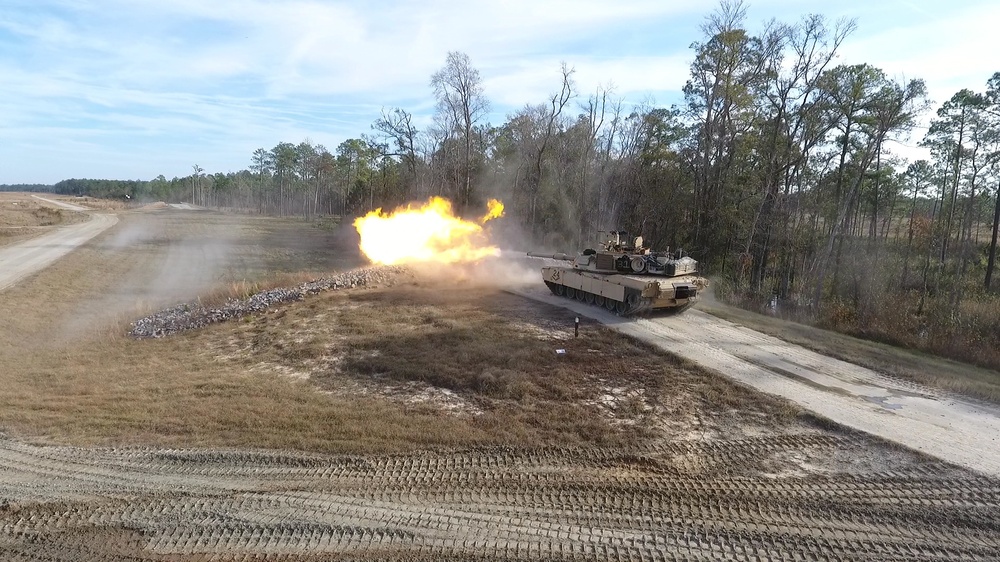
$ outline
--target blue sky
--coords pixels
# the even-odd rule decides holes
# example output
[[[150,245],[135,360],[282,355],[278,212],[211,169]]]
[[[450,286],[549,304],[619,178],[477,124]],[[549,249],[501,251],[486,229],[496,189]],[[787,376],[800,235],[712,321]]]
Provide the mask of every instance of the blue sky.
[[[445,0],[374,0],[370,1],[292,0],[4,0],[0,16],[0,183],[51,183],[71,177],[146,179],[189,175],[195,163],[211,173],[245,169],[255,148],[305,140],[333,149],[344,140],[367,132],[382,108],[401,107],[415,114],[419,126],[428,124],[434,103],[429,77],[444,65],[448,51],[464,51],[481,73],[495,124],[526,103],[540,103],[559,87],[561,61],[572,66],[582,96],[609,84],[626,103],[678,104],[692,58],[691,43],[702,39],[701,24],[717,4],[693,0],[508,0],[504,2]],[[871,63],[899,79],[924,78],[935,106],[963,87],[983,91],[987,79],[1000,68],[999,3],[991,1],[843,0],[762,0],[748,3],[748,29],[756,32],[768,18],[791,23],[808,13],[857,18],[858,30],[844,43],[838,64]],[[899,145],[898,152],[919,157],[919,150]]]

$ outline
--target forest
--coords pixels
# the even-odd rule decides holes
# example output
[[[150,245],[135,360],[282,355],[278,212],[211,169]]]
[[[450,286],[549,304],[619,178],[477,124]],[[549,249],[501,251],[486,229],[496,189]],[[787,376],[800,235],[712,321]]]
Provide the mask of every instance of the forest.
[[[438,102],[432,124],[419,130],[406,108],[384,108],[367,131],[330,149],[307,141],[254,150],[244,171],[212,174],[195,164],[189,177],[143,181],[65,179],[51,188],[60,193],[178,202],[259,214],[345,217],[441,195],[452,199],[459,210],[479,215],[489,197],[501,198],[506,207],[506,221],[525,233],[525,242],[561,251],[582,249],[599,229],[620,229],[641,235],[654,247],[682,248],[699,261],[722,299],[747,307],[880,341],[906,346],[1000,369],[1000,291],[994,278],[1000,199],[1000,72],[976,90],[965,89],[934,105],[921,79],[899,80],[868,64],[835,65],[837,51],[853,32],[857,22],[809,14],[792,23],[773,21],[748,31],[742,3],[724,3],[704,20],[701,39],[692,45],[692,58],[681,104],[668,107],[629,103],[609,88],[580,92],[569,64],[553,70],[552,96],[526,104],[497,125],[485,121],[491,105],[480,74],[466,54],[452,51],[428,84]],[[892,140],[914,138],[932,154],[930,159],[909,162],[891,152]],[[918,119],[930,114],[930,127],[916,135]]]

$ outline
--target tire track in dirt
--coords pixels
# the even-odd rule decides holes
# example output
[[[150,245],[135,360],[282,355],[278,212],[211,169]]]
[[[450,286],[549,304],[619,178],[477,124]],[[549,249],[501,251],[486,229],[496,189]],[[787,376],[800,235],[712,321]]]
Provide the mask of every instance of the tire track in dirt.
[[[0,438],[0,553],[5,560],[282,560],[379,559],[662,560],[671,559],[810,560],[990,560],[1000,551],[1000,481],[935,461],[911,459],[893,464],[892,471],[862,472],[831,463],[802,476],[774,474],[774,463],[793,465],[786,453],[807,450],[816,458],[829,458],[877,447],[861,436],[805,433],[722,441],[674,441],[631,450],[550,448],[528,450],[495,448],[439,453],[369,456],[333,456],[255,451],[41,447]]]

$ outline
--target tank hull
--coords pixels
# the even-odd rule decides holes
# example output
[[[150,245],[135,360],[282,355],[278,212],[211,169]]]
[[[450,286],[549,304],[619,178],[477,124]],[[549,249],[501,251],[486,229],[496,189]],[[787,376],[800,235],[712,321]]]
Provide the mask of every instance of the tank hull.
[[[597,273],[570,267],[547,266],[541,268],[543,280],[554,294],[605,308],[622,316],[659,311],[681,312],[697,302],[700,292],[709,284],[706,279],[693,275],[685,275],[673,277]]]

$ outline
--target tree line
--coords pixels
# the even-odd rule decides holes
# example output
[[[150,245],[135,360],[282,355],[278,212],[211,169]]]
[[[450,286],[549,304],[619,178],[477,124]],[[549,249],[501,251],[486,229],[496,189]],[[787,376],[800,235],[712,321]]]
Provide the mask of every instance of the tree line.
[[[809,14],[792,23],[772,21],[751,32],[742,2],[724,2],[704,20],[680,103],[670,107],[628,103],[609,87],[581,93],[568,64],[555,71],[551,95],[510,113],[499,126],[486,121],[490,105],[481,75],[466,54],[453,51],[428,82],[437,102],[432,124],[420,129],[406,108],[385,108],[366,132],[331,149],[305,141],[255,150],[245,171],[209,174],[195,164],[189,177],[138,182],[71,179],[56,185],[56,191],[159,199],[278,215],[352,215],[439,195],[451,198],[459,210],[478,214],[489,197],[505,202],[508,222],[521,226],[537,243],[568,251],[585,247],[597,229],[621,229],[641,235],[655,247],[684,248],[720,281],[716,284],[726,297],[753,306],[778,303],[779,312],[847,331],[1000,366],[1000,352],[977,353],[976,348],[1000,349],[1000,309],[994,280],[1000,200],[1000,72],[988,80],[981,91],[961,90],[939,107],[921,141],[932,158],[909,163],[889,150],[893,140],[909,138],[921,116],[932,109],[923,80],[894,78],[870,64],[836,65],[836,53],[856,28],[856,22]]]

